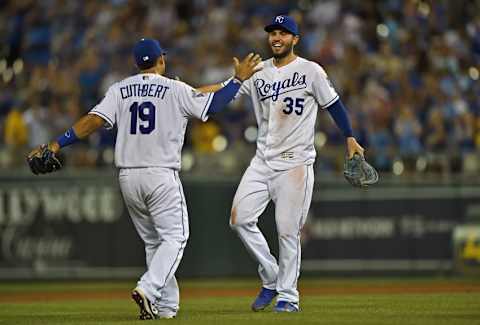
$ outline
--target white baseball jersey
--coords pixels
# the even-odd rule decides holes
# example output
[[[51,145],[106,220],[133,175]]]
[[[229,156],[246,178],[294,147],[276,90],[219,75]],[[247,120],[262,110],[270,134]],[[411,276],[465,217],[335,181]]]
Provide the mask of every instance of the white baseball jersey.
[[[263,69],[244,82],[237,95],[249,95],[252,101],[258,126],[257,151],[256,155],[267,162],[270,167],[277,170],[283,170],[292,168],[301,164],[310,164],[314,162],[316,155],[314,144],[314,131],[318,107],[326,108],[332,104],[338,99],[338,95],[328,79],[327,75],[321,66],[316,63],[297,56],[294,61],[285,66],[278,68],[274,66],[272,58],[263,62]]]
[[[146,73],[132,76],[112,85],[108,90],[102,101],[89,112],[103,118],[107,123],[107,127],[113,127],[116,123],[118,131],[115,148],[115,163],[118,168],[131,167],[164,167],[179,170],[181,166],[181,154],[188,118],[196,117],[204,121],[208,119],[207,112],[214,93],[202,94],[183,82],[167,78],[157,74]]]

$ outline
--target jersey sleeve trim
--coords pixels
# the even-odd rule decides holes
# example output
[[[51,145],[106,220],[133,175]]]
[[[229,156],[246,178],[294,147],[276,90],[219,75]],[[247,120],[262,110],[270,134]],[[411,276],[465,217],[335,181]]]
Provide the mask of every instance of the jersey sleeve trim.
[[[114,124],[106,115],[98,111],[91,110],[88,114],[92,114],[96,115],[100,117],[105,121],[108,126],[104,127],[107,129],[109,129],[113,128]]]
[[[231,77],[226,80],[222,82],[221,83],[222,87],[224,87],[235,77]]]
[[[208,120],[208,110],[212,101],[214,92],[210,93],[205,106],[202,112],[201,116],[201,120],[204,121],[204,122]]]
[[[337,96],[336,96],[324,105],[320,107],[324,109],[326,109],[327,108],[336,102],[339,98],[338,94]]]

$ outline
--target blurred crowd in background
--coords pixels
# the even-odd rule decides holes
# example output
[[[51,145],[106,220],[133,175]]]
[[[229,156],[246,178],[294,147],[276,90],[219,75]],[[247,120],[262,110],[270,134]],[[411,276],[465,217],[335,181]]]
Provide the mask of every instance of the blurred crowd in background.
[[[338,0],[312,1],[198,0],[127,1],[28,0],[0,1],[0,167],[25,167],[24,158],[29,149],[56,137],[99,102],[110,85],[136,72],[131,53],[132,45],[143,36],[157,38],[167,51],[167,77],[178,77],[194,87],[224,81],[233,74],[232,56],[240,57],[252,51],[259,52],[265,60],[270,54],[263,28],[275,14],[289,13],[299,22],[301,38],[296,50],[298,54],[323,66],[349,110],[355,135],[366,150],[367,159],[381,171],[397,175],[427,173],[477,173],[480,168],[480,0],[404,0],[366,1]],[[240,100],[230,105],[230,109],[215,116],[206,123],[192,121],[188,128],[182,159],[185,173],[239,175],[247,165],[255,150],[256,124],[249,100]],[[342,167],[345,147],[343,137],[327,113],[319,110],[315,140],[318,154],[316,172],[338,172]],[[115,131],[102,130],[80,144],[67,148],[64,159],[66,166],[80,168],[108,166],[112,163]]]

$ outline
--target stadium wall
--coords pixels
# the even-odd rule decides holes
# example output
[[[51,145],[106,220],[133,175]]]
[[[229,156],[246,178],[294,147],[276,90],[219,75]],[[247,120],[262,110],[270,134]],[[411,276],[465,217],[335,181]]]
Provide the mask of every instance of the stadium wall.
[[[397,273],[406,274],[429,273],[448,273],[458,269],[477,269],[480,262],[480,231],[480,184],[451,182],[432,183],[413,181],[385,181],[369,189],[354,189],[342,181],[331,182],[323,180],[316,183],[309,218],[302,235],[303,272],[339,274],[352,273]],[[41,279],[124,278],[135,277],[144,272],[144,250],[124,207],[114,171],[108,170],[100,172],[61,173],[48,177],[33,177],[29,175],[0,175],[0,279]],[[204,179],[183,177],[190,218],[190,238],[178,273],[180,277],[215,276],[246,276],[256,274],[256,267],[228,225],[230,206],[239,179]],[[274,253],[278,252],[273,207],[269,206],[260,222]],[[457,241],[453,242],[454,232],[460,234]]]

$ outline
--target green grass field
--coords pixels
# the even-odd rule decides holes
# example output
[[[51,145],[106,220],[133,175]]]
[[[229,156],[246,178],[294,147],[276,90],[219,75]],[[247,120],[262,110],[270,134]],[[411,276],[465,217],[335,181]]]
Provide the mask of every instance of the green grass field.
[[[321,280],[309,279],[301,280],[302,299],[301,304],[302,312],[297,314],[276,314],[270,309],[257,313],[250,311],[249,306],[256,292],[257,282],[250,280],[195,280],[179,280],[182,293],[181,310],[175,320],[156,320],[163,323],[200,325],[207,324],[223,324],[227,325],[244,324],[276,324],[286,322],[292,324],[480,324],[480,279],[474,279],[377,279],[337,279]],[[0,324],[133,324],[146,322],[136,320],[137,308],[130,299],[129,294],[133,282],[98,283],[92,282],[83,282],[19,283],[0,283]]]

